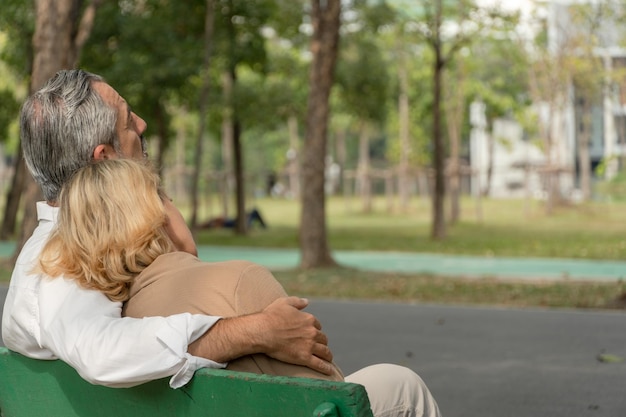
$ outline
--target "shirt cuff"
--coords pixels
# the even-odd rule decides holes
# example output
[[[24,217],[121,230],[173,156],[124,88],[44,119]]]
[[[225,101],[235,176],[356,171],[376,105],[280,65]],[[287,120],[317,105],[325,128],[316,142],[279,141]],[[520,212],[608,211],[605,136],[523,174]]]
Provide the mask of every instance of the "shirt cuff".
[[[201,315],[184,314],[188,320],[188,325],[174,328],[169,326],[158,331],[156,335],[159,341],[175,354],[181,358],[181,365],[177,372],[171,378],[169,382],[171,388],[179,388],[187,384],[192,378],[196,370],[204,367],[211,368],[225,368],[228,363],[220,363],[204,358],[191,355],[187,351],[188,345],[196,340],[212,327],[222,317]],[[184,328],[188,329],[186,337],[181,337],[180,331]]]

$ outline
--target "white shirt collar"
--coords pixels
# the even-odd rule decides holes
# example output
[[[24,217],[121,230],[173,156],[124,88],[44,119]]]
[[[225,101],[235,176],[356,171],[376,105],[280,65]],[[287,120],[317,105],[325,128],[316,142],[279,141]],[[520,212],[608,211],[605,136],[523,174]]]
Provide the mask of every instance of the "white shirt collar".
[[[57,218],[58,216],[59,208],[54,206],[49,205],[46,201],[40,201],[36,203],[38,221],[50,221],[56,223]]]

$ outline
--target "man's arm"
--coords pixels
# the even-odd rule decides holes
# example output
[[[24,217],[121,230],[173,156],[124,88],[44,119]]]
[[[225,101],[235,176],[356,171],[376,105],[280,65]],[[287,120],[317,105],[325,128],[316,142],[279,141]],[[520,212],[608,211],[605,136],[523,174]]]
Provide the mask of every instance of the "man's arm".
[[[300,311],[308,305],[308,301],[297,297],[290,297],[277,300],[260,313],[220,320],[204,335],[189,346],[188,352],[194,356],[207,358],[217,362],[227,362],[248,354],[263,353],[288,363],[306,366],[328,375],[332,375],[333,369],[330,363],[332,358],[327,338],[321,331],[321,325],[314,315]],[[195,242],[180,212],[171,202],[170,198],[164,197],[163,200],[169,219],[167,227],[168,233],[179,249],[197,255]]]
[[[227,362],[242,356],[255,353],[264,353],[273,358],[289,363],[306,366],[327,375],[332,375],[332,354],[328,346],[328,339],[322,331],[319,321],[311,314],[302,311],[308,304],[308,300],[295,297],[287,297],[276,300],[260,313],[237,317],[221,319],[205,334],[189,346],[189,354],[210,359],[217,362]]]

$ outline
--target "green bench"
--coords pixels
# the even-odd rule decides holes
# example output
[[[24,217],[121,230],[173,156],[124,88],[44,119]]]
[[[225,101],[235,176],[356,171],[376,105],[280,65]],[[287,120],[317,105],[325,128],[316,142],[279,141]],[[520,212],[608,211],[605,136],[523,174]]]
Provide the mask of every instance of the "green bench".
[[[232,417],[311,417],[315,416],[352,417],[372,417],[367,395],[362,385],[339,382],[332,382],[310,379],[250,374],[214,369],[200,369],[190,383],[179,389],[170,389],[167,378],[154,381],[131,388],[111,388],[93,385],[83,380],[74,369],[61,361],[42,361],[27,358],[0,346],[0,417],[139,417],[150,416],[193,417],[197,416]]]

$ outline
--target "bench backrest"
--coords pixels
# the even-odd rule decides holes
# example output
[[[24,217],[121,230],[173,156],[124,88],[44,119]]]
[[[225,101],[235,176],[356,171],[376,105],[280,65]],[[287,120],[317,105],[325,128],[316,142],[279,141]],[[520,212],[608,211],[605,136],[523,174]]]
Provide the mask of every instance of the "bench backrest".
[[[372,417],[366,392],[361,385],[339,382],[332,382],[302,378],[282,377],[244,373],[213,369],[198,370],[190,383],[179,389],[170,389],[167,379],[161,379],[130,388],[111,388],[93,385],[83,380],[74,369],[61,361],[45,361],[30,359],[0,347],[0,416],[5,417],[112,417],[170,416],[175,417],[213,416],[218,417],[300,417],[324,416],[345,417]]]

